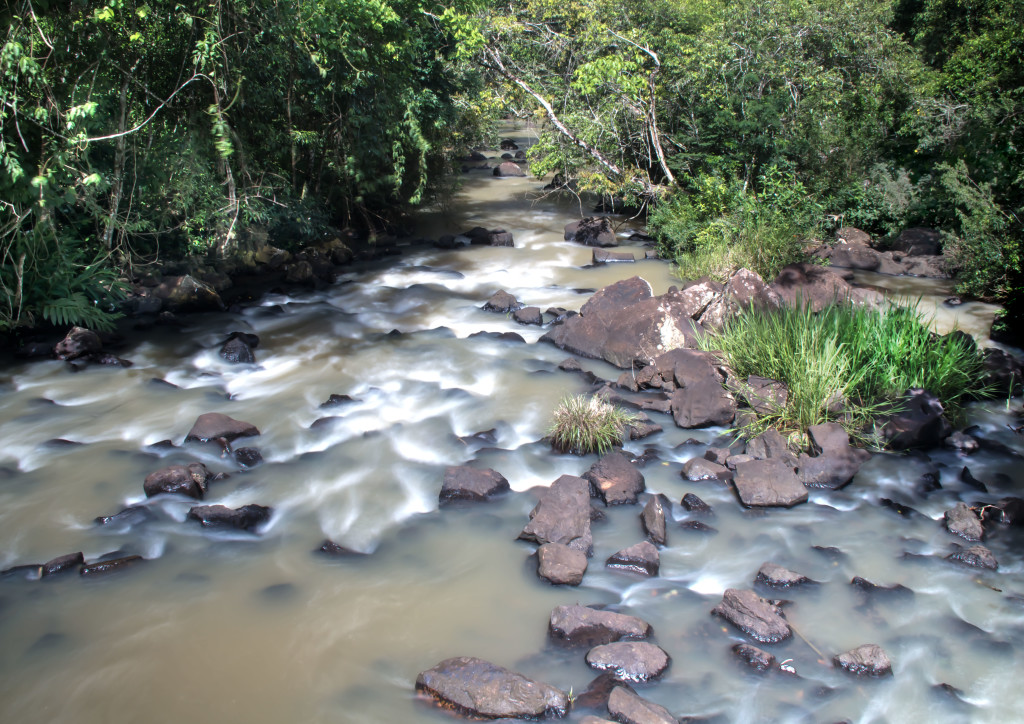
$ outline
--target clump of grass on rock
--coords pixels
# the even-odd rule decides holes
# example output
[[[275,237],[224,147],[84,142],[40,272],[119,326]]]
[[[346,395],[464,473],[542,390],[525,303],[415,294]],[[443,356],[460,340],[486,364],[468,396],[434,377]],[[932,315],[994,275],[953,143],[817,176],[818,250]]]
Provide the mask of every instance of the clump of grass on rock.
[[[636,421],[636,415],[615,406],[600,396],[575,395],[564,398],[554,412],[552,425],[549,432],[553,447],[562,452],[583,455],[594,452],[602,454],[621,444],[625,428]]]
[[[771,311],[750,310],[731,321],[718,335],[705,335],[700,342],[702,349],[722,351],[737,377],[743,379],[752,374],[784,382],[790,391],[786,407],[761,418],[754,426],[761,429],[771,426],[800,431],[812,425],[834,420],[842,423],[855,434],[891,401],[900,398],[909,388],[922,387],[939,397],[949,414],[956,417],[967,400],[983,395],[983,357],[967,334],[933,335],[915,306],[892,306],[881,312],[839,303],[814,314],[806,305]]]

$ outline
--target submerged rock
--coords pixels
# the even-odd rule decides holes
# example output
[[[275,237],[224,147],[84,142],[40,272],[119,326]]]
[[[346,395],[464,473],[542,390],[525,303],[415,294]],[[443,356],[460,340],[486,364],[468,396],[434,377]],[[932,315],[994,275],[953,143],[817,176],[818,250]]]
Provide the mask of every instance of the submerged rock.
[[[773,588],[788,588],[792,586],[814,583],[811,579],[804,575],[790,570],[771,562],[767,562],[762,565],[757,574],[754,582]]]
[[[712,614],[720,616],[755,640],[764,643],[777,643],[791,636],[790,627],[781,614],[779,608],[750,590],[727,589],[723,596],[722,602],[712,610]]]
[[[492,469],[481,470],[467,466],[449,466],[445,471],[444,478],[438,501],[443,505],[456,500],[484,501],[511,490],[507,479]]]
[[[590,526],[591,519],[590,506],[590,482],[582,478],[569,475],[562,475],[544,493],[530,515],[530,520],[518,537],[522,540],[531,541],[542,545],[550,542],[563,544],[589,555],[593,542]]]
[[[588,565],[587,557],[585,553],[560,543],[546,543],[537,550],[538,562],[538,576],[556,585],[563,585],[578,586],[582,581]]]
[[[610,672],[617,680],[632,682],[646,682],[659,677],[666,671],[670,663],[670,658],[664,650],[652,643],[632,641],[628,642],[615,642],[594,647],[586,654],[586,662],[591,668]]]
[[[615,720],[624,724],[680,724],[678,720],[664,707],[644,699],[625,686],[617,686],[612,692],[608,700],[608,711]]]
[[[991,570],[998,570],[998,564],[996,558],[988,548],[980,544],[964,549],[958,550],[946,557],[947,560],[969,567]]]
[[[231,509],[223,505],[194,506],[189,511],[185,520],[197,520],[203,527],[224,528],[233,528],[252,532],[258,526],[270,519],[272,508],[255,504],[249,504],[236,509]]]
[[[58,359],[70,361],[97,354],[102,350],[102,341],[97,333],[88,329],[75,326],[67,334],[54,348],[53,352]]]
[[[742,662],[751,668],[759,672],[764,672],[770,670],[775,666],[776,660],[775,656],[756,647],[749,644],[741,643],[733,646],[732,651]]]
[[[111,516],[102,516],[95,518],[94,522],[98,525],[126,526],[127,527],[149,522],[156,519],[156,515],[146,506],[138,505],[140,506],[130,506]]]
[[[589,246],[606,247],[617,245],[617,240],[610,221],[607,217],[585,217],[580,220],[569,223],[564,228],[564,239]]]
[[[43,577],[65,573],[77,569],[84,564],[84,557],[82,552],[77,552],[60,556],[42,564],[40,574]]]
[[[418,692],[423,692],[461,713],[471,716],[486,718],[510,718],[533,719],[547,717],[563,717],[567,712],[569,704],[565,693],[547,684],[532,679],[476,657],[457,657],[445,660],[418,675],[415,686]]]
[[[549,621],[549,635],[555,640],[567,645],[592,647],[626,639],[646,639],[651,633],[651,628],[648,623],[634,616],[577,605],[557,606],[552,612]]]
[[[944,523],[947,530],[952,533],[972,542],[980,541],[985,533],[980,518],[964,502],[958,502],[954,508],[945,512],[944,517]]]
[[[94,577],[124,570],[146,560],[137,554],[123,557],[109,560],[99,561],[87,564],[81,566],[79,570],[80,575],[84,577]]]
[[[228,443],[238,438],[245,437],[259,436],[260,432],[253,424],[235,419],[221,413],[211,412],[199,416],[186,436],[185,442],[208,442],[212,440],[222,441]]]
[[[208,482],[211,477],[209,472],[203,463],[194,462],[187,465],[173,465],[150,474],[146,478],[144,482],[144,490],[147,497],[152,497],[161,494],[176,494],[200,500],[204,497],[208,489]]]
[[[857,648],[834,657],[833,662],[835,666],[855,675],[878,677],[892,675],[892,667],[890,659],[881,647],[874,644],[866,644]]]

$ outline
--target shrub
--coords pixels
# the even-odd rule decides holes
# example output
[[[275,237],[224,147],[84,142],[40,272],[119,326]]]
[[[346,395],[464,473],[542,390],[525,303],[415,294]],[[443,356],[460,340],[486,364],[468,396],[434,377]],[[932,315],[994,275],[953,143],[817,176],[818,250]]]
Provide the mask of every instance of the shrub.
[[[553,447],[560,451],[580,455],[594,452],[601,454],[622,443],[622,437],[625,427],[636,421],[636,415],[616,407],[603,398],[596,396],[577,395],[564,398],[554,412],[553,422],[549,432]]]
[[[981,393],[982,357],[968,335],[935,336],[928,328],[915,306],[892,306],[884,312],[836,304],[814,314],[807,306],[769,311],[751,310],[731,321],[719,334],[700,337],[701,348],[722,350],[737,377],[744,378],[752,374],[779,380],[790,389],[786,407],[761,418],[755,425],[755,433],[771,425],[787,429],[802,430],[811,425],[833,420],[841,421],[855,434],[885,403],[902,395],[908,388],[923,387],[938,396],[951,414],[956,415],[966,400]]]

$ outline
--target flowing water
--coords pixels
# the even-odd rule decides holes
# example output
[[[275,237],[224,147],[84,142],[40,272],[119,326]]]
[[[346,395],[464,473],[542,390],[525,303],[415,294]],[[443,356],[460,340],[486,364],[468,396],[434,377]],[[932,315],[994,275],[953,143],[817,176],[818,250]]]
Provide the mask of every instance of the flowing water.
[[[603,604],[648,620],[674,663],[661,681],[639,691],[679,716],[721,715],[720,721],[825,722],[1006,721],[1024,706],[1024,648],[1024,575],[1019,538],[1002,529],[986,540],[1001,563],[998,573],[977,573],[941,561],[956,541],[941,525],[941,514],[957,501],[991,501],[1021,491],[1021,457],[1010,452],[930,452],[943,488],[927,495],[914,491],[926,464],[913,456],[877,455],[842,492],[814,492],[809,503],[791,510],[743,511],[724,485],[685,482],[678,471],[722,431],[684,431],[652,412],[666,430],[626,449],[658,452],[643,470],[648,489],[676,501],[691,491],[715,507],[714,534],[671,527],[659,577],[644,579],[603,569],[608,555],[643,538],[636,507],[614,508],[594,529],[595,553],[581,588],[556,588],[537,579],[532,546],[515,540],[536,500],[536,490],[565,473],[582,474],[595,459],[556,455],[539,440],[560,397],[584,389],[581,378],[556,369],[566,353],[536,341],[543,331],[479,308],[500,287],[529,305],[579,308],[591,290],[638,273],[660,293],[674,281],[661,261],[589,268],[591,250],[562,241],[562,226],[580,214],[575,200],[536,199],[539,182],[474,171],[449,214],[424,215],[422,232],[430,236],[480,225],[513,231],[517,248],[410,249],[401,257],[359,267],[325,290],[266,296],[242,313],[189,316],[183,329],[138,333],[124,355],[135,362],[129,370],[93,367],[74,375],[60,362],[12,363],[0,372],[0,569],[82,550],[89,561],[112,552],[144,555],[145,563],[107,577],[0,578],[0,722],[445,722],[452,716],[415,697],[415,675],[450,656],[475,655],[580,694],[594,677],[579,652],[549,648],[545,632],[552,607],[572,603]],[[800,635],[770,650],[789,660],[799,676],[760,676],[743,670],[729,651],[743,636],[709,614],[727,587],[746,588],[767,559],[806,574],[822,585],[789,593],[788,617]],[[210,533],[184,521],[189,501],[150,499],[155,520],[132,527],[97,527],[93,519],[145,501],[141,481],[160,467],[195,459],[232,476],[213,485],[207,503],[272,505],[274,516],[258,535]],[[243,472],[213,445],[181,444],[195,417],[213,410],[256,424],[265,465]],[[438,494],[446,465],[469,463],[499,470],[517,491],[491,503],[438,508]],[[892,656],[895,675],[885,680],[854,680],[827,665],[831,656],[864,643],[878,643]],[[1021,439],[1006,427],[1021,400],[974,407],[969,415],[985,437],[1021,452]],[[227,366],[216,353],[220,342],[233,330],[258,333],[257,367]],[[911,588],[914,595],[869,598],[848,584],[854,575]],[[325,536],[367,555],[334,559],[313,553]],[[883,497],[911,505],[924,515],[906,520],[879,504]],[[991,311],[971,306],[959,325],[978,332]],[[925,281],[909,293],[933,301],[947,295],[941,285]],[[990,485],[987,496],[959,482],[962,466]],[[318,407],[333,392],[357,401],[327,411]],[[494,444],[456,439],[494,428]],[[526,344],[472,333],[519,332]],[[589,360],[584,366],[608,379],[619,371]],[[934,688],[940,683],[960,689],[962,701]],[[839,548],[844,555],[828,556],[812,546]],[[310,429],[324,415],[338,418]]]

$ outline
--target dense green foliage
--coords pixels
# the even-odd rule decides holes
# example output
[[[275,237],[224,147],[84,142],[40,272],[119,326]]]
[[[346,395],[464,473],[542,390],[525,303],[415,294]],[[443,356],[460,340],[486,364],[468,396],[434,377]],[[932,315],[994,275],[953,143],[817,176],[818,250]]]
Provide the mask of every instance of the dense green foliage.
[[[599,396],[576,395],[563,399],[553,414],[553,421],[549,432],[553,447],[560,451],[580,455],[595,452],[602,455],[614,447],[622,445],[624,428],[636,420],[635,415],[613,405]]]
[[[0,67],[0,329],[47,319],[96,322],[117,290],[115,273],[141,261],[192,254],[229,254],[246,242],[249,228],[263,228],[282,246],[320,236],[328,224],[379,228],[378,216],[424,199],[431,179],[441,178],[463,122],[462,106],[475,85],[456,65],[458,23],[446,21],[447,8],[472,10],[474,0],[261,0],[182,3],[159,0],[14,0],[7,3]]]
[[[702,349],[722,350],[737,377],[743,379],[752,374],[785,382],[790,392],[786,406],[758,420],[754,433],[771,426],[800,431],[809,426],[832,420],[842,421],[857,436],[879,407],[914,387],[925,388],[940,398],[950,414],[955,416],[963,403],[983,392],[980,386],[983,373],[982,356],[967,335],[934,336],[914,306],[891,306],[883,312],[845,305],[832,305],[815,314],[806,306],[770,311],[753,310],[732,320],[719,334],[701,337]]]

